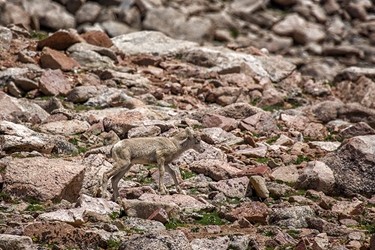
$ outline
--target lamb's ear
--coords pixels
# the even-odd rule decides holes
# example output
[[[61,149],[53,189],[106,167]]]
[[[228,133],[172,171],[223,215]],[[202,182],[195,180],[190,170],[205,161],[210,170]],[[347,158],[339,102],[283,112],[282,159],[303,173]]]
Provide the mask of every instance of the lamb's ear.
[[[189,128],[191,127],[186,127],[186,129],[185,130],[188,138],[192,138],[194,136],[194,132],[193,129]]]

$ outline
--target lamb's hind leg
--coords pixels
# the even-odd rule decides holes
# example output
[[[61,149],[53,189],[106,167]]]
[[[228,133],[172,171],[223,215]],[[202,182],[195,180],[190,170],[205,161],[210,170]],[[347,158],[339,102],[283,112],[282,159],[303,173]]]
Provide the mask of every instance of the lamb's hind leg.
[[[121,171],[114,175],[111,180],[112,184],[113,192],[113,201],[117,201],[118,196],[119,198],[118,185],[119,182],[123,177],[130,169],[132,165],[133,164],[128,164],[126,168],[121,169]]]
[[[127,173],[124,170],[128,169],[130,165],[130,161],[126,161],[120,160],[114,164],[113,168],[107,171],[103,174],[102,185],[102,187],[101,194],[103,198],[106,193],[106,191],[108,183],[109,178],[110,178],[116,175],[119,175],[120,171],[121,172]],[[118,196],[118,190],[117,185],[118,181],[117,180],[116,187],[113,191],[114,191],[113,196],[114,200],[116,200]],[[112,180],[112,184],[113,186],[113,182]]]
[[[181,188],[179,184],[179,180],[181,182],[183,182],[182,178],[180,176],[177,172],[177,170],[173,169],[170,165],[166,165],[165,168],[170,175],[171,175],[174,182],[176,188],[179,193],[183,193]]]

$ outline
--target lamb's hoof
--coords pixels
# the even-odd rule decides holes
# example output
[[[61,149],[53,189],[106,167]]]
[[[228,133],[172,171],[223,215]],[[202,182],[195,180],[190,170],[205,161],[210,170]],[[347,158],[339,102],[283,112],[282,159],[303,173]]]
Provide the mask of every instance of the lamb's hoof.
[[[121,197],[118,197],[114,202],[120,205],[122,204],[122,200]]]
[[[166,187],[164,186],[159,186],[159,191],[160,195],[166,195],[168,193]]]

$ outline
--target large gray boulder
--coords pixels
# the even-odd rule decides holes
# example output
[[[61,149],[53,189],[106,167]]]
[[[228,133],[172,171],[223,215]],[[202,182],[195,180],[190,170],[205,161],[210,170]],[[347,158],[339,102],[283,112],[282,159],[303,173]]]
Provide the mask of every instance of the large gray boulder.
[[[188,240],[183,232],[178,230],[173,231],[163,231],[150,233],[136,236],[129,239],[121,243],[118,249],[121,250],[143,250],[150,249],[167,250],[171,249],[180,250],[190,250],[192,249],[190,245]]]
[[[339,149],[334,153],[322,158],[321,160],[332,169],[335,179],[335,185],[331,193],[338,195],[346,195],[350,196],[355,194],[370,195],[375,194],[375,167],[374,169],[375,161],[375,135],[368,135],[364,136],[360,136],[354,137],[343,142]]]

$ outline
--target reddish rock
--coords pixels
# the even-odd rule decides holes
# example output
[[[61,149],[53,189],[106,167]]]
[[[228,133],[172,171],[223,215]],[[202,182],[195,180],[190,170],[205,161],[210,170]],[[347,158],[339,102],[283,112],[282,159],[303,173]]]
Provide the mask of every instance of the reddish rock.
[[[236,128],[238,123],[237,120],[223,116],[214,114],[206,114],[203,118],[202,120],[202,124],[207,127],[219,127],[226,131],[230,131],[235,129]]]
[[[121,198],[132,199],[136,199],[143,195],[145,193],[157,194],[156,193],[154,189],[153,189],[149,186],[142,186],[140,187],[135,187],[125,188],[127,189],[121,188],[119,189],[119,193]]]
[[[255,175],[266,176],[270,173],[271,169],[268,166],[264,165],[263,166],[259,166],[248,170],[245,170],[237,172],[235,176],[239,177],[240,176],[251,176]]]
[[[50,200],[57,201],[64,199],[74,203],[77,199],[81,188],[84,175],[85,166],[84,165],[60,159],[50,159],[42,157],[34,157],[32,158],[14,158],[6,164],[6,171],[3,191],[16,197],[24,199],[28,199],[32,198],[37,200],[44,201]]]
[[[140,55],[132,59],[132,62],[138,65],[145,66],[158,66],[163,60],[162,58],[158,56],[144,55]]]
[[[56,32],[50,36],[38,42],[37,47],[39,49],[43,49],[44,47],[48,47],[52,49],[59,50],[64,50],[76,43],[82,42],[84,41],[78,34],[75,30],[71,29],[69,30],[60,30]]]
[[[69,71],[73,69],[73,68],[77,68],[81,66],[80,65],[75,59],[67,57],[66,55],[56,50],[51,49],[47,47],[46,46],[43,50],[40,60],[41,67],[44,68],[56,69],[60,69],[64,71]]]
[[[93,232],[86,232],[84,229],[76,228],[66,223],[58,222],[37,222],[26,226],[24,230],[24,235],[31,237],[36,243],[55,244],[60,245],[66,247],[79,247],[79,249],[97,249],[100,247],[104,247],[105,245],[100,235]]]
[[[265,112],[259,112],[242,120],[240,127],[241,129],[251,131],[251,132],[255,132],[261,135],[268,134],[279,130],[274,120],[271,115]]]
[[[231,221],[240,220],[238,219],[244,218],[250,222],[255,223],[259,222],[260,223],[266,223],[268,214],[268,210],[267,206],[263,203],[259,202],[244,202],[238,207],[233,210],[228,214],[225,215],[226,219],[227,219]]]
[[[225,162],[218,160],[208,159],[206,160],[201,160],[193,162],[189,167],[192,171],[206,175],[217,181],[232,178],[233,176],[237,176],[240,171],[240,170],[236,168],[231,166],[226,162]]]
[[[81,36],[87,43],[98,46],[103,47],[109,48],[110,47],[113,45],[112,41],[107,34],[101,31],[97,30],[92,30],[82,34],[81,35]]]
[[[216,190],[224,193],[227,197],[238,198],[244,198],[246,194],[248,187],[249,183],[249,179],[246,177],[240,177],[238,178],[234,178],[227,180],[222,180],[217,182],[213,182],[209,183],[209,186],[214,190]]]
[[[160,208],[158,209],[147,218],[149,220],[154,220],[159,221],[163,223],[166,223],[169,219],[169,217],[167,213],[163,208]]]
[[[61,70],[57,69],[55,70],[46,70],[43,74],[40,79],[39,86],[40,91],[44,94],[50,96],[63,95],[70,91],[71,87],[68,81],[66,80],[64,75]]]
[[[128,111],[130,112],[123,113],[116,115],[108,116],[103,119],[103,124],[106,131],[110,131],[112,130],[121,138],[125,138],[127,133],[131,128],[135,127],[136,126],[131,124],[134,123],[134,122],[148,120],[143,114],[138,111]]]

